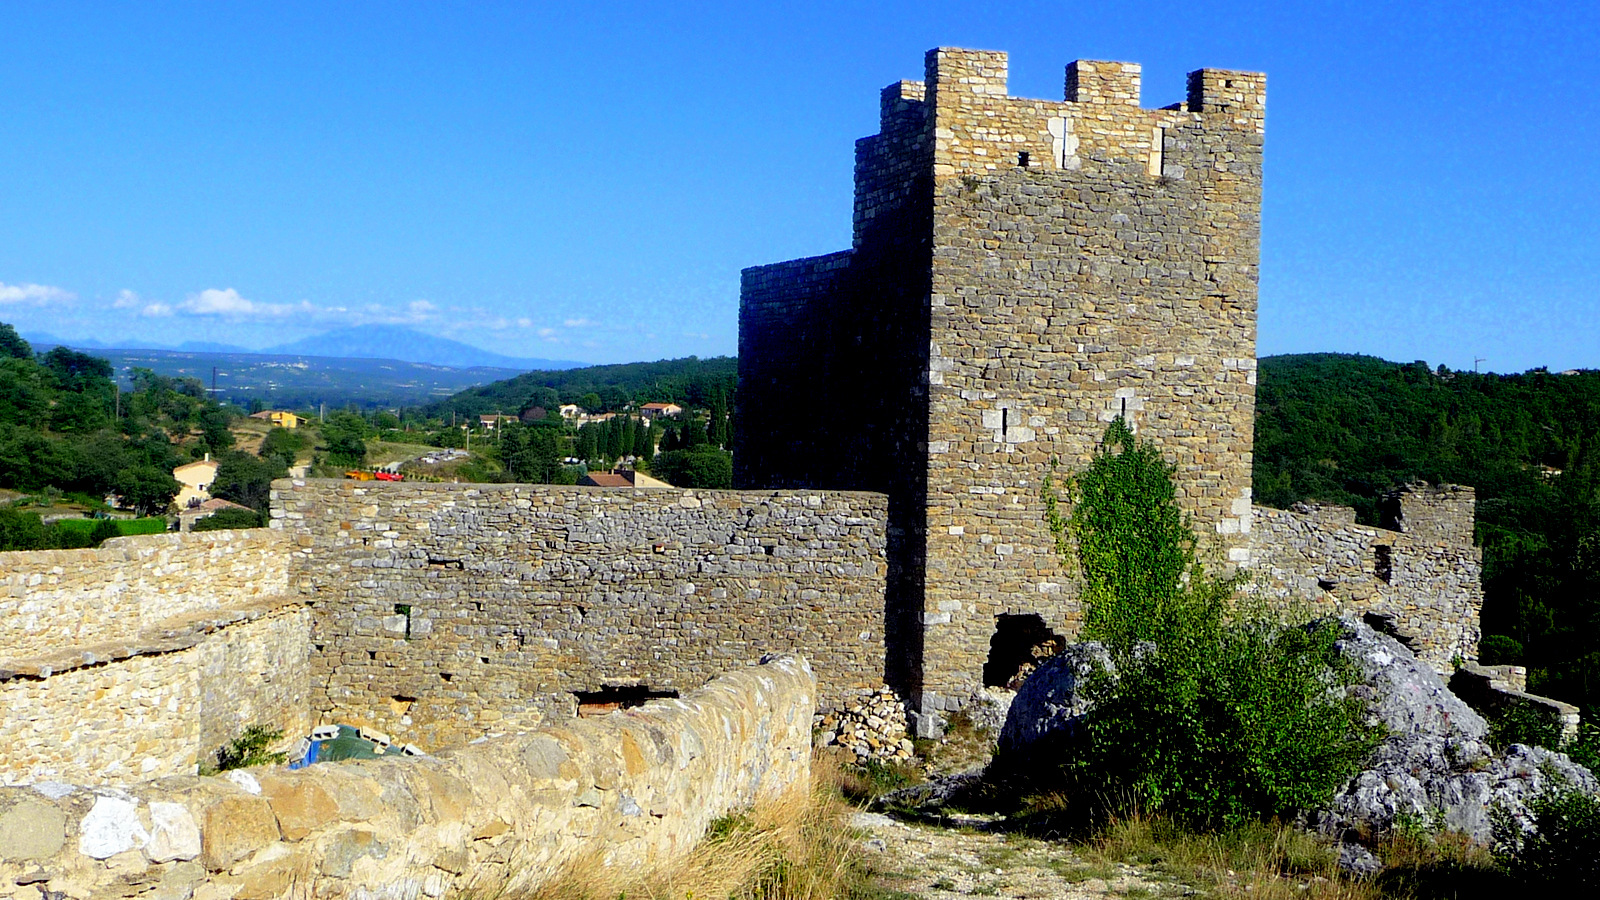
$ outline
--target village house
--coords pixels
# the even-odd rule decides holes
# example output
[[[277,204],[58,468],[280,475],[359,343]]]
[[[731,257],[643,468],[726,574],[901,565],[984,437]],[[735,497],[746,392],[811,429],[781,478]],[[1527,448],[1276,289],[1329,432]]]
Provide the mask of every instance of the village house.
[[[289,429],[297,428],[302,418],[291,412],[280,410],[264,410],[250,415],[250,418],[270,421],[272,425]]]
[[[646,403],[640,409],[641,414],[647,422],[652,422],[659,418],[674,417],[681,415],[684,410],[681,406],[673,403]]]
[[[180,490],[173,502],[180,510],[199,505],[212,498],[208,489],[214,483],[219,467],[207,452],[204,459],[178,466],[173,470],[172,475],[180,484]]]

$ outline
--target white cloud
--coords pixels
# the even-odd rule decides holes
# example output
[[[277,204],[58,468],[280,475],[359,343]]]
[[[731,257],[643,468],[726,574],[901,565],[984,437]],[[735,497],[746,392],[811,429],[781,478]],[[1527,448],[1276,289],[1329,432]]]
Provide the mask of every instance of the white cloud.
[[[530,328],[533,324],[531,318],[525,317],[521,317],[516,320],[517,326],[521,328]]]
[[[117,297],[112,304],[113,308],[122,309],[127,309],[138,308],[142,302],[140,295],[132,290],[125,289],[120,291]]]
[[[585,318],[568,318],[563,323],[564,327],[575,328],[588,327],[594,325],[594,322]]]
[[[234,288],[220,289],[212,288],[189,296],[180,306],[184,311],[195,315],[222,316],[232,318],[279,318],[298,312],[311,312],[312,308],[309,303],[293,304],[276,304],[256,302],[241,296]]]
[[[0,281],[0,304],[9,303],[29,303],[35,305],[41,305],[52,302],[69,302],[77,298],[74,293],[58,287],[35,284],[10,285]]]
[[[435,304],[425,299],[419,299],[410,302],[407,307],[410,312],[414,314],[421,315],[434,311],[438,308]]]
[[[554,328],[545,327],[538,329],[537,334],[541,337],[549,338],[557,333]]]
[[[146,305],[141,311],[141,315],[149,317],[158,317],[171,316],[175,310],[168,304],[157,302]]]

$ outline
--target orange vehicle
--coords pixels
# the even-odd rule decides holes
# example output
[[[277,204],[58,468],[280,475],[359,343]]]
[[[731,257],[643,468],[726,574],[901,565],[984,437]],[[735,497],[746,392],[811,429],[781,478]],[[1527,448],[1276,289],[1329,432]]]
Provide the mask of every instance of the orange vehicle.
[[[360,470],[350,470],[345,473],[345,477],[351,479],[365,481],[374,480],[375,476],[374,473]]]

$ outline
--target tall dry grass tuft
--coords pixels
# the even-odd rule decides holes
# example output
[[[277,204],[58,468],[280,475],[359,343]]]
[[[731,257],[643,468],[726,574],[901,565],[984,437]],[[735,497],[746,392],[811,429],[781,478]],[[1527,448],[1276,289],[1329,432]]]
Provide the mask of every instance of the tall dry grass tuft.
[[[1312,898],[1316,900],[1375,900],[1384,895],[1376,884],[1343,879],[1337,870],[1336,855],[1328,845],[1292,827],[1275,823],[1248,822],[1220,831],[1193,831],[1161,816],[1133,813],[1115,817],[1083,849],[1106,862],[1126,862],[1165,871],[1187,882],[1207,884],[1217,896],[1273,900],[1281,898]]]
[[[729,898],[733,900],[828,900],[869,897],[873,889],[847,821],[853,809],[840,797],[840,772],[831,757],[819,754],[814,760],[812,785],[797,786],[744,812],[717,820],[705,838],[687,855],[643,872],[604,864],[597,856],[578,860],[542,886],[528,891],[481,890],[471,893],[475,900],[494,898],[529,900],[680,900],[687,898]]]

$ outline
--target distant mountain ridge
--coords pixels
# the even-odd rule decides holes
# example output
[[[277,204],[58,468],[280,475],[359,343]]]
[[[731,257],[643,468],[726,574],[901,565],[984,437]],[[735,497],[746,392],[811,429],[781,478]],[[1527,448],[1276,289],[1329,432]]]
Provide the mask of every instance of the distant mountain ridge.
[[[578,361],[514,357],[487,350],[462,342],[426,334],[398,326],[361,326],[338,329],[265,349],[262,353],[329,357],[348,359],[391,359],[457,368],[485,367],[531,370],[558,370],[589,365]]]
[[[45,332],[31,332],[21,335],[33,344],[47,348],[62,345],[82,350],[140,350],[203,353],[320,357],[335,359],[388,360],[460,369],[483,368],[523,370],[562,370],[590,365],[582,362],[541,358],[519,358],[484,349],[462,342],[426,334],[405,327],[375,325],[343,328],[259,350],[211,341],[188,341],[174,345],[148,341],[132,340],[113,344],[101,340],[63,338]]]

